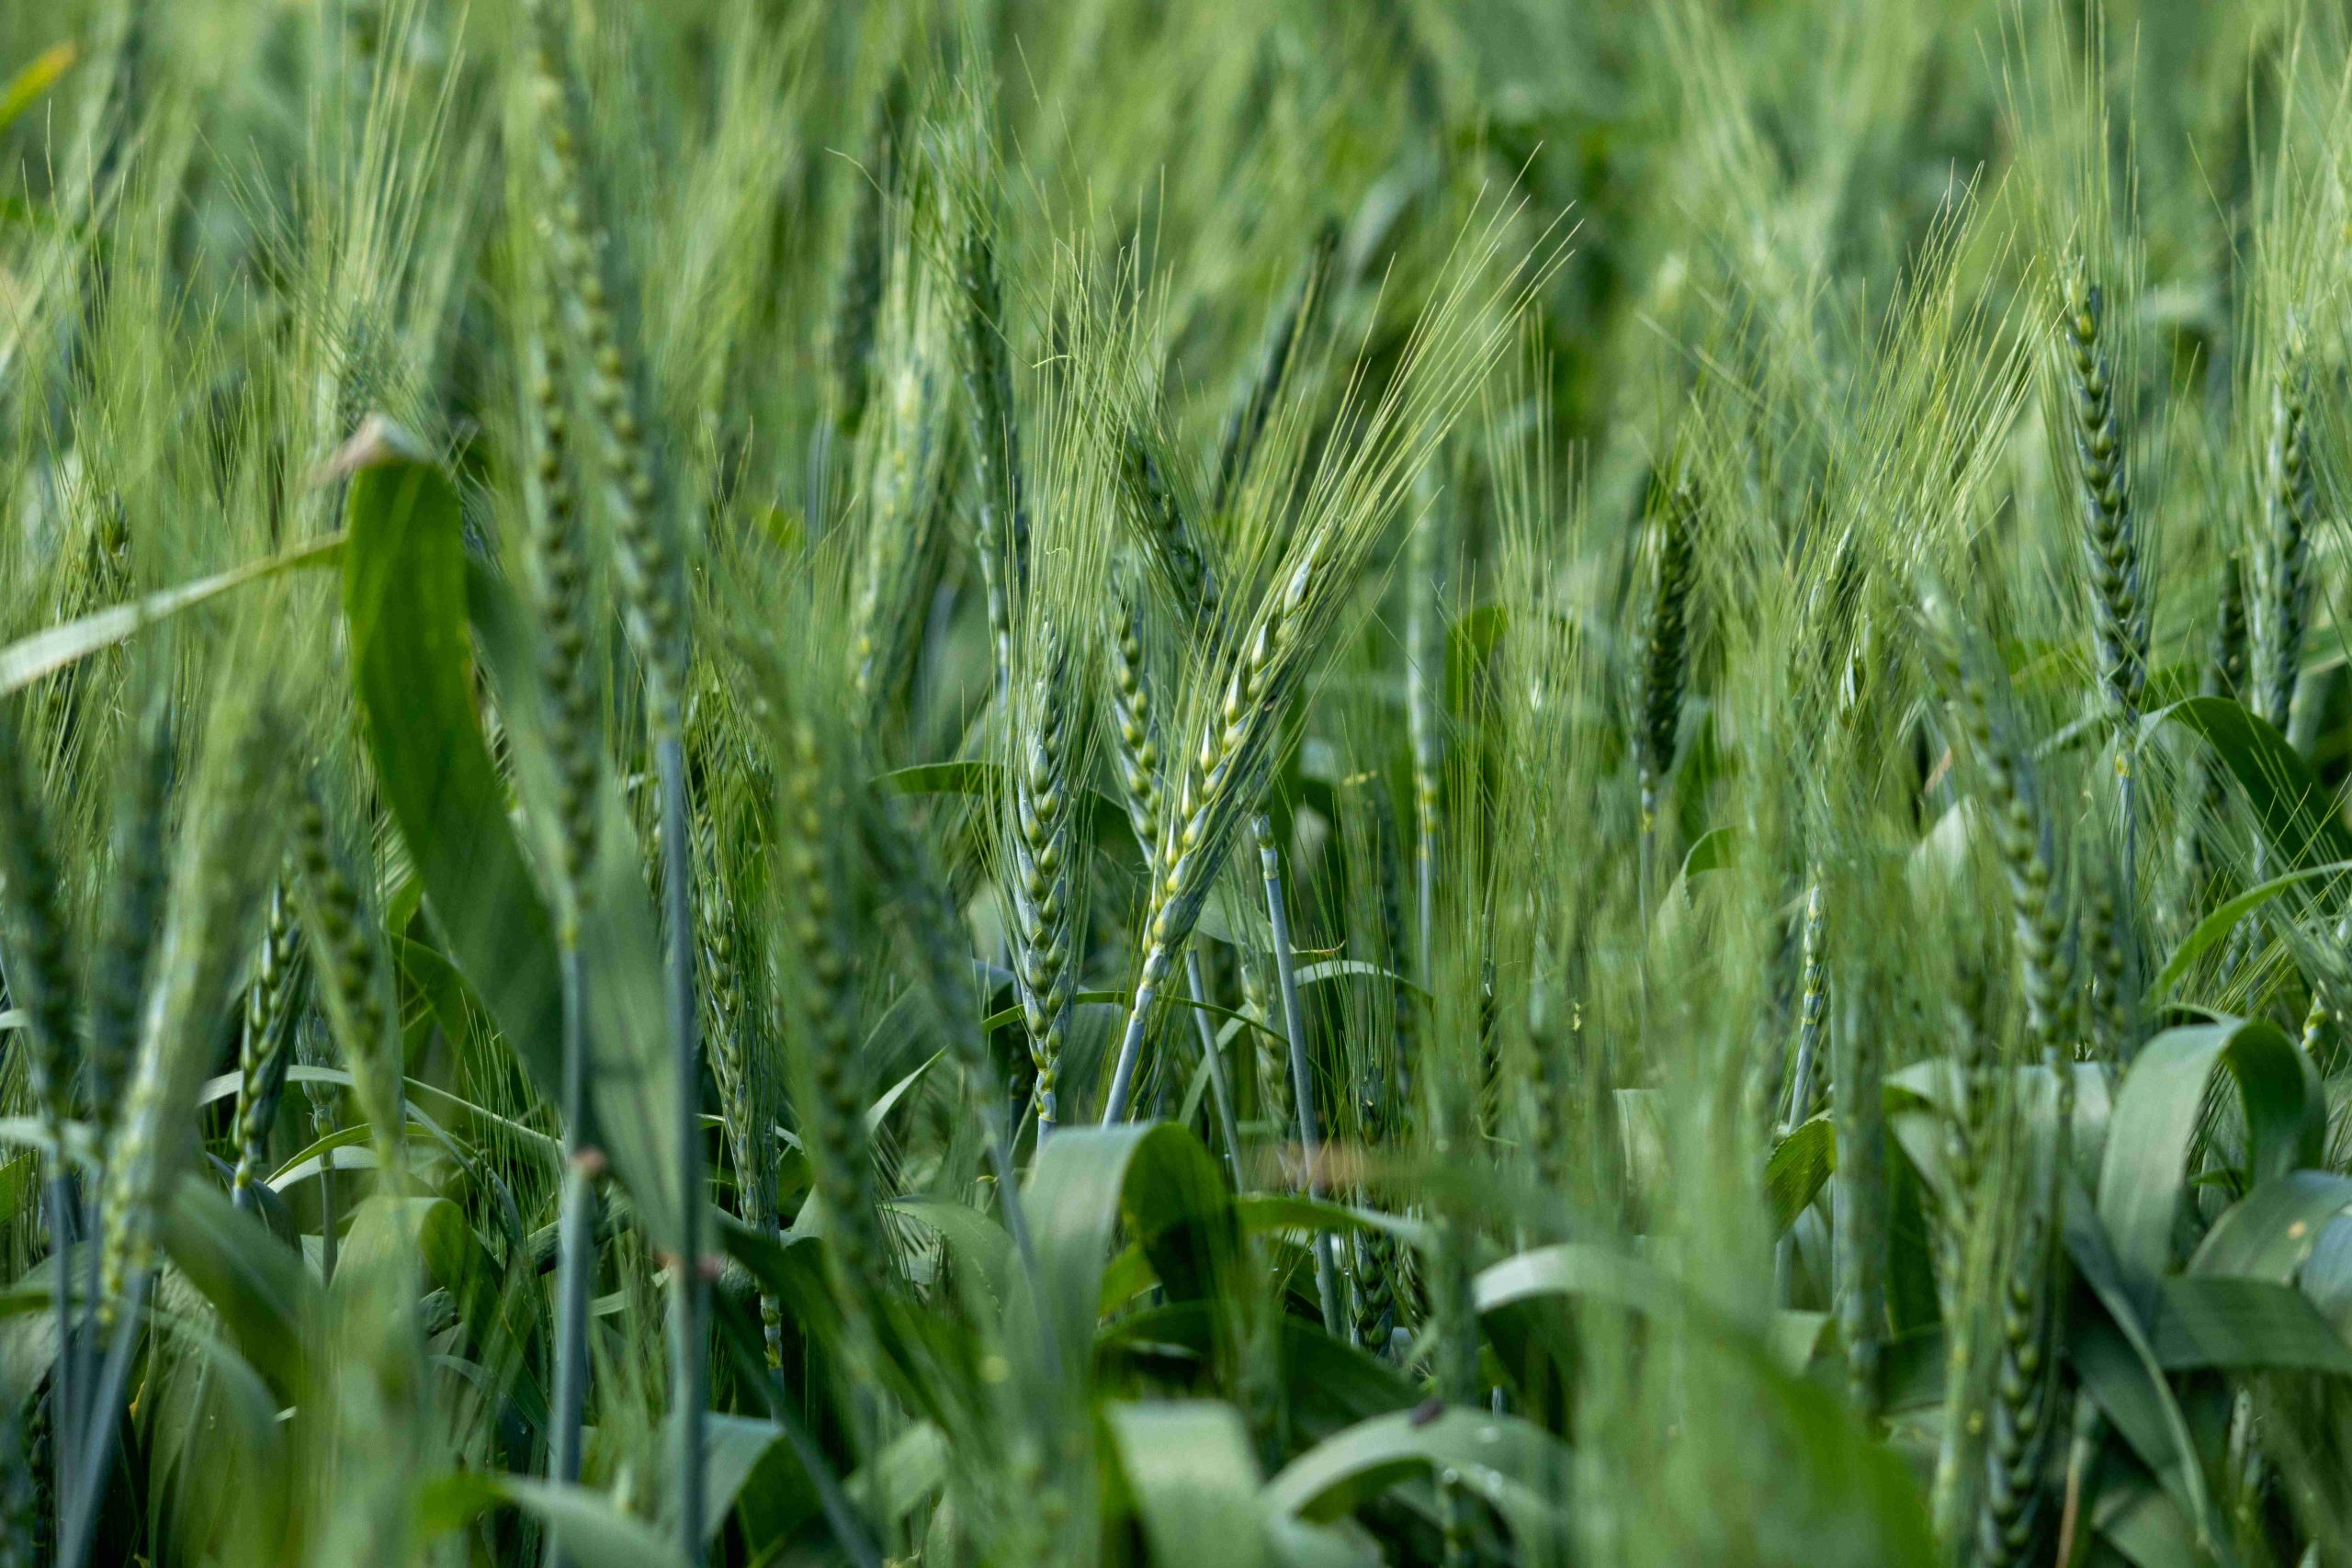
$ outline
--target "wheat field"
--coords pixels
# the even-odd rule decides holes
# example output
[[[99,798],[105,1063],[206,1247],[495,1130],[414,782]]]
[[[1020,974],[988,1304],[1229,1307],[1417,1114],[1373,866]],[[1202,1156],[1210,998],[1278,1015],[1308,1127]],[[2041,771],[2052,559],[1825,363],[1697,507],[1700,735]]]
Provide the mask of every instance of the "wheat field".
[[[0,1564],[210,1565],[1682,1565],[2352,1568],[2352,9],[2267,0],[55,0],[0,13]]]

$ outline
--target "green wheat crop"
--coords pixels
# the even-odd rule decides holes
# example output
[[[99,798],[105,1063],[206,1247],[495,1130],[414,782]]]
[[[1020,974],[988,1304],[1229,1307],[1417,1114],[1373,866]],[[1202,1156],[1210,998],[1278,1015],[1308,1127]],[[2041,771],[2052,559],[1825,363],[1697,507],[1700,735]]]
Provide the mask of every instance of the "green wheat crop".
[[[61,0],[0,7],[0,1565],[949,1565],[2287,1568],[2352,1560],[2352,9],[2342,0]]]

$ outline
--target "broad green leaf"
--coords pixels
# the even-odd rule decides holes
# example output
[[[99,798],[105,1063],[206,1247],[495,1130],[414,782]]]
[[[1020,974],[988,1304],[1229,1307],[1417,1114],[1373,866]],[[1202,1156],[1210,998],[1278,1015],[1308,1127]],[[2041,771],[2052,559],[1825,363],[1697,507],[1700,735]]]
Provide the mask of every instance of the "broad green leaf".
[[[242,1355],[284,1395],[305,1388],[308,1368],[318,1350],[314,1337],[320,1299],[316,1283],[300,1258],[266,1231],[254,1216],[237,1211],[225,1193],[192,1173],[179,1179],[164,1213],[159,1240],[176,1269],[218,1310],[221,1324]]]
[[[580,1568],[684,1568],[673,1540],[654,1527],[621,1512],[605,1495],[587,1488],[511,1475],[458,1472],[421,1486],[417,1505],[421,1529],[429,1536],[461,1528],[502,1503],[531,1515],[560,1540],[565,1557]]]
[[[545,1430],[548,1393],[533,1370],[544,1362],[542,1323],[536,1289],[520,1299],[506,1272],[491,1255],[458,1204],[444,1197],[416,1201],[410,1217],[428,1283],[445,1292],[455,1308],[464,1347],[484,1363],[514,1369],[495,1391],[536,1430]]]
[[[945,1478],[949,1456],[948,1442],[937,1426],[924,1420],[905,1427],[863,1467],[845,1480],[844,1489],[867,1517],[897,1522],[938,1492]]]
[[[1349,1522],[1317,1526],[1290,1516],[1272,1517],[1263,1521],[1272,1560],[1286,1568],[1381,1568],[1384,1561],[1376,1542],[1369,1533]]]
[[[2181,1493],[2184,1478],[2190,1473],[2173,1436],[2172,1421],[2178,1414],[2157,1372],[2153,1372],[2112,1323],[2094,1317],[2072,1325],[2067,1341],[2068,1363],[2085,1396],[2093,1402],[2109,1427],[2153,1474],[2151,1489],[2163,1499],[2193,1544],[2194,1537]],[[2211,1561],[2202,1551],[2195,1551],[2184,1562],[2202,1565]]]
[[[1176,1299],[1211,1293],[1208,1286],[1229,1262],[1235,1243],[1232,1207],[1215,1163],[1191,1131],[1171,1124],[1125,1123],[1111,1127],[1065,1129],[1049,1139],[1033,1165],[1023,1201],[1036,1255],[1042,1300],[1035,1304],[1057,1351],[1071,1366],[1091,1343],[1114,1239],[1123,1219]]]
[[[1772,1348],[1787,1371],[1802,1373],[1814,1364],[1828,1344],[1832,1314],[1827,1312],[1781,1310],[1775,1312],[1767,1336]]]
[[[755,1477],[763,1481],[800,1468],[799,1454],[808,1451],[786,1425],[776,1420],[752,1420],[707,1413],[706,1540],[716,1540],[728,1517]],[[922,1422],[896,1437],[866,1469],[850,1477],[844,1491],[865,1507],[895,1521],[936,1492],[944,1474],[944,1450],[934,1427]],[[791,1488],[816,1503],[817,1494],[804,1470]]]
[[[1926,1562],[1930,1558],[1929,1532],[1918,1492],[1901,1459],[1862,1429],[1834,1396],[1807,1378],[1787,1371],[1787,1331],[1777,1325],[1769,1338],[1721,1315],[1654,1265],[1592,1244],[1558,1244],[1521,1254],[1481,1271],[1474,1282],[1474,1300],[1489,1327],[1548,1304],[1552,1312],[1577,1301],[1610,1306],[1665,1324],[1681,1323],[1724,1359],[1721,1365],[1745,1372],[1763,1397],[1759,1407],[1769,1417],[1804,1484],[1789,1489],[1785,1502],[1802,1517],[1870,1532],[1884,1562]],[[1558,1343],[1555,1357],[1572,1359],[1573,1347]]]
[[[462,1048],[468,1040],[475,1004],[461,972],[436,948],[408,937],[391,934],[388,942],[401,974],[424,1002],[419,1025],[436,1024],[454,1047]]]
[[[1891,1414],[1941,1406],[1946,1392],[1949,1343],[1941,1325],[1894,1334],[1884,1347],[1883,1393],[1886,1411]],[[1798,1315],[1785,1311],[1780,1315],[1784,1319]]]
[[[644,1223],[659,1243],[675,1237],[680,1209],[676,1187],[677,1081],[670,1043],[660,930],[645,878],[639,840],[617,781],[607,769],[598,776],[596,859],[586,874],[594,897],[581,925],[581,951],[589,980],[591,1109],[597,1135],[609,1149],[644,1213],[649,1182],[661,1210]],[[468,561],[465,575],[466,604],[477,646],[495,692],[524,805],[524,831],[534,835],[539,864],[554,864],[560,789],[554,752],[547,738],[537,631],[515,595],[478,563]]]
[[[1307,1319],[1286,1314],[1280,1319],[1274,1382],[1281,1389],[1283,1413],[1292,1430],[1312,1441],[1415,1401],[1417,1390],[1393,1365],[1328,1334]],[[1107,1366],[1160,1364],[1170,1351],[1181,1352],[1191,1366],[1206,1366],[1213,1359],[1223,1325],[1214,1319],[1219,1304],[1196,1301],[1129,1311],[1102,1330],[1096,1349]]]
[[[1327,1230],[1339,1234],[1369,1231],[1384,1232],[1408,1246],[1424,1249],[1430,1242],[1430,1229],[1426,1223],[1373,1209],[1288,1193],[1250,1193],[1236,1198],[1235,1210],[1244,1234],[1257,1235],[1287,1229],[1304,1231]]]
[[[2143,734],[2151,735],[2167,724],[2177,725],[2204,739],[2241,788],[2265,840],[2282,864],[2291,869],[2352,861],[2352,834],[2333,815],[2329,794],[2302,758],[2275,728],[2233,700],[2223,697],[2192,697],[2149,715],[2143,722]]]
[[[925,1312],[896,1310],[893,1303],[880,1303],[864,1325],[882,1359],[877,1368],[866,1355],[867,1340],[848,1333],[828,1274],[823,1237],[797,1231],[780,1237],[745,1224],[724,1212],[714,1213],[714,1242],[742,1265],[763,1291],[775,1298],[793,1330],[810,1344],[810,1366],[831,1366],[860,1380],[877,1380],[922,1417],[944,1420],[951,1390],[942,1387],[936,1370],[941,1359],[966,1359],[970,1347],[952,1321]],[[812,1378],[803,1392],[830,1397],[842,1391]]]
[[[2201,1241],[2187,1266],[2190,1273],[2251,1278],[2283,1283],[2293,1280],[2332,1220],[2352,1208],[2352,1178],[2314,1170],[2297,1170],[2258,1186],[2222,1214]]]
[[[1766,1171],[1766,1188],[1776,1235],[1785,1232],[1818,1194],[1836,1167],[1835,1130],[1831,1117],[1826,1112],[1802,1123],[1774,1147]]]
[[[2275,1025],[2257,1019],[2166,1030],[2147,1044],[2127,1072],[2112,1110],[2098,1186],[2098,1214],[2144,1311],[2153,1306],[2152,1281],[2170,1270],[2173,1225],[2188,1185],[2187,1163],[2210,1083],[2217,1070],[2227,1070],[2239,1092],[2246,1118],[2251,1184],[2275,1179],[2318,1160],[2325,1126],[2325,1107],[2311,1061]]]
[[[150,1379],[141,1394],[140,1413],[152,1456],[149,1485],[157,1492],[170,1490],[176,1503],[178,1528],[240,1530],[253,1547],[255,1526],[265,1530],[280,1518],[290,1480],[283,1397],[232,1345],[220,1337],[208,1314],[158,1312],[153,1319],[158,1350],[168,1341],[169,1353],[155,1359],[184,1362],[172,1374]],[[234,1475],[233,1488],[219,1484],[223,1475]]]
[[[1423,1223],[1367,1209],[1296,1194],[1256,1193],[1237,1196],[1231,1204],[1242,1235],[1270,1235],[1287,1232],[1347,1234],[1375,1231],[1385,1233],[1409,1247],[1426,1248],[1430,1242],[1429,1227]],[[1132,1301],[1141,1291],[1161,1282],[1151,1259],[1137,1242],[1127,1247],[1112,1262],[1104,1275],[1102,1307],[1107,1313]]]
[[[1951,1101],[1956,1072],[1950,1057],[1937,1057],[1911,1064],[1886,1079],[1886,1110],[1894,1141],[1928,1190],[1939,1196],[1947,1194],[1942,1110]],[[2073,1166],[2079,1171],[2094,1168],[2106,1146],[2112,1112],[2107,1067],[2083,1061],[2073,1065],[2074,1103],[2070,1139]],[[2055,1079],[2050,1068],[2035,1065],[2011,1068],[2011,1089],[2037,1148],[2046,1149],[2054,1125]]]
[[[318,1177],[322,1170],[347,1171],[376,1168],[378,1162],[372,1144],[378,1133],[374,1127],[363,1122],[341,1127],[299,1150],[267,1178],[266,1186],[283,1195],[288,1188]],[[432,1140],[420,1128],[411,1127],[405,1130],[408,1138],[428,1143]]]
[[[344,595],[353,679],[379,791],[400,829],[451,958],[545,1095],[560,1091],[560,1010],[554,930],[508,818],[506,790],[494,767],[475,711],[467,569],[458,494],[439,468],[406,452],[380,431],[373,441],[363,435],[346,501]],[[618,834],[608,800],[598,876],[597,917],[582,932],[590,970],[594,1054],[590,1093],[598,1133],[656,1245],[673,1243],[679,1232],[680,1197],[675,1189],[675,1085],[666,1065],[658,974],[648,1003],[644,973],[656,964],[651,916],[625,826]],[[630,861],[626,885],[613,872],[618,860]]]
[[[771,1414],[767,1422],[714,1416],[712,1420],[742,1421],[741,1431],[723,1435],[731,1454],[712,1456],[708,1514],[714,1529],[723,1526],[729,1512],[736,1513],[752,1562],[774,1562],[791,1538],[821,1515],[842,1554],[857,1568],[880,1568],[880,1557],[823,1453],[803,1427],[779,1372],[767,1365],[763,1331],[753,1302],[721,1289],[714,1297],[714,1322],[721,1351],[732,1358],[744,1388],[765,1402]],[[742,1450],[757,1442],[757,1451],[739,1475],[729,1474],[745,1458]],[[916,1430],[936,1430],[921,1422]]]
[[[2090,1515],[2093,1529],[2137,1568],[2195,1568],[2199,1561],[2193,1536],[2177,1504],[2160,1487],[2134,1473],[2105,1480]]]
[[[474,707],[472,655],[467,626],[465,556],[458,493],[436,466],[379,443],[377,458],[357,468],[348,490],[345,600],[354,681],[380,788],[405,840],[428,902],[459,964],[516,1050],[551,1097],[560,1087],[560,1016],[553,927],[508,825],[505,792],[482,737]]]
[[[2079,1319],[2070,1327],[2069,1348],[2075,1369],[2095,1398],[2188,1518],[2204,1551],[2224,1552],[2223,1532],[2214,1515],[2198,1450],[2146,1328],[2142,1301],[2089,1196],[2072,1181],[2067,1184],[2064,1226],[2066,1250],[2077,1272],[2107,1312],[2108,1325]]]
[[[1646,1315],[1668,1316],[1680,1312],[1683,1303],[1679,1291],[1648,1264],[1596,1244],[1563,1243],[1524,1251],[1480,1271],[1473,1284],[1474,1303],[1481,1315],[1533,1297],[1589,1298]]]
[[[1103,1412],[1119,1452],[1125,1478],[1156,1561],[1170,1562],[1195,1561],[1239,1568],[1254,1568],[1267,1560],[1267,1540],[1256,1506],[1261,1476],[1246,1424],[1232,1405],[1212,1401],[1111,1403]]]
[[[773,1449],[786,1442],[782,1429],[775,1422],[712,1410],[704,1416],[704,1517],[707,1540],[717,1536],[725,1526],[743,1489]]]
[[[2170,1277],[2160,1283],[2160,1304],[2152,1337],[2159,1362],[2169,1370],[2202,1368],[2352,1374],[2352,1351],[2303,1294],[2290,1286],[2263,1280],[2195,1275]]]
[[[869,1132],[878,1132],[895,1109],[926,1072],[947,1055],[944,1049],[923,1059],[919,1065],[899,1078],[867,1108],[865,1121]]]
[[[763,1291],[776,1298],[798,1331],[823,1347],[829,1355],[846,1354],[841,1340],[841,1322],[825,1277],[821,1242],[815,1237],[796,1235],[779,1237],[720,1213],[714,1239],[749,1272]]]
[[[1450,1472],[1468,1493],[1491,1504],[1510,1523],[1519,1550],[1538,1557],[1561,1544],[1566,1524],[1557,1503],[1568,1491],[1572,1461],[1567,1446],[1541,1427],[1514,1416],[1447,1406],[1434,1412],[1422,1407],[1377,1416],[1335,1435],[1292,1461],[1265,1488],[1264,1504],[1269,1512],[1318,1521],[1333,1520],[1373,1500],[1407,1477]]]
[[[2316,1244],[2299,1271],[2301,1291],[2343,1336],[2352,1340],[2352,1217],[2340,1217],[2323,1227]]]
[[[1579,1301],[1599,1303],[1645,1316],[1672,1317],[1681,1310],[1680,1298],[1673,1287],[1642,1261],[1593,1244],[1556,1244],[1520,1253],[1480,1272],[1473,1281],[1473,1303],[1498,1362],[1531,1399],[1541,1400],[1573,1378],[1578,1363],[1575,1306]]]

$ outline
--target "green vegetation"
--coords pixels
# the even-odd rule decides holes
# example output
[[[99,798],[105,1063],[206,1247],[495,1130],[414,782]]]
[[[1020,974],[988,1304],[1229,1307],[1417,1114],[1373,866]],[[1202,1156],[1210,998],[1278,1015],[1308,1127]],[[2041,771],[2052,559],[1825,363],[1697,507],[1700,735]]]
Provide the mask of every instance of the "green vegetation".
[[[0,1563],[130,1564],[1791,1564],[2352,1565],[2352,14],[2321,4],[2049,0],[887,0],[62,1],[0,11]]]

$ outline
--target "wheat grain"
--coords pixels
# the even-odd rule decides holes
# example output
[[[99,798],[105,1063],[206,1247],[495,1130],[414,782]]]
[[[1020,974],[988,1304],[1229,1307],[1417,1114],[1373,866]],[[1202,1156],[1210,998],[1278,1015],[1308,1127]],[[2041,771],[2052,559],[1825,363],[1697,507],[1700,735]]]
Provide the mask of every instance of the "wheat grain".
[[[231,1189],[240,1207],[253,1207],[256,1199],[253,1188],[263,1163],[291,1054],[288,1045],[296,1019],[294,980],[299,938],[282,878],[270,894],[266,924],[255,952],[253,976],[247,985],[240,1045],[239,1086],[232,1122],[239,1153]]]
[[[2310,538],[2316,504],[2306,427],[2306,378],[2299,359],[2292,356],[2276,376],[2271,398],[2271,430],[2265,457],[2264,490],[2266,532],[2262,559],[2265,593],[2256,628],[2260,659],[2256,682],[2256,710],[2280,730],[2286,730],[2302,659],[2305,623],[2308,618]]]

